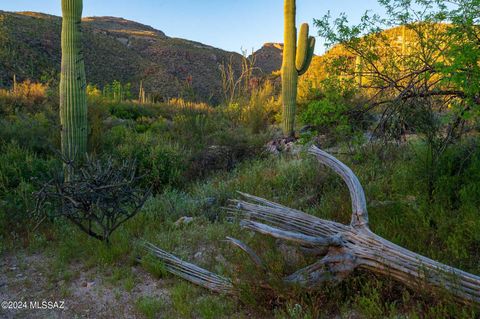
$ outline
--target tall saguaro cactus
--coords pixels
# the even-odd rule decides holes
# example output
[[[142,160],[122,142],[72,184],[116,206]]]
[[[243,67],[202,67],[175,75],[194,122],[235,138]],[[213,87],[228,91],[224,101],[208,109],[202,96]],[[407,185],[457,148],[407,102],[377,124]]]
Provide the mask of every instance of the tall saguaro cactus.
[[[315,37],[309,37],[309,27],[307,23],[302,24],[297,45],[296,12],[296,0],[285,0],[284,7],[285,22],[284,37],[283,66],[282,64],[282,88],[283,110],[283,129],[285,137],[292,137],[294,134],[294,124],[296,108],[297,91],[298,77],[307,71],[313,58],[315,45]]]
[[[61,138],[62,152],[64,157],[70,161],[84,155],[87,150],[87,116],[86,83],[84,60],[82,51],[81,36],[81,20],[83,5],[83,0],[62,0],[62,12],[63,16],[61,42],[62,54],[60,89],[60,104]]]

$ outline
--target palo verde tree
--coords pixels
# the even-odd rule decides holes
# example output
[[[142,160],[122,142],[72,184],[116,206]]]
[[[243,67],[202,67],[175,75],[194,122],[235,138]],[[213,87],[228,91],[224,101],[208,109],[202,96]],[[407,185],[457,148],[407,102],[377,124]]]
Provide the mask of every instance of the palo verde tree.
[[[62,55],[60,89],[60,105],[61,137],[62,153],[64,157],[70,161],[84,155],[87,151],[87,112],[86,89],[86,80],[84,62],[81,40],[81,20],[83,5],[83,0],[62,0],[62,13],[63,17],[61,41]]]
[[[339,51],[344,51],[337,56],[341,63],[332,58],[332,64],[343,65],[337,76],[355,78],[360,85],[360,91],[368,100],[366,110],[373,110],[382,116],[375,130],[376,135],[384,138],[401,140],[407,132],[415,133],[424,139],[427,149],[425,160],[426,179],[429,197],[432,197],[437,164],[448,147],[464,136],[468,129],[474,126],[479,117],[480,103],[480,0],[456,0],[450,1],[432,0],[378,0],[387,13],[383,17],[366,13],[358,25],[351,25],[344,14],[334,20],[328,15],[315,22],[320,34]],[[355,67],[356,61],[362,64]]]
[[[449,1],[433,0],[379,0],[380,4],[385,8],[386,17],[366,13],[359,25],[350,25],[345,14],[333,20],[329,15],[315,21],[321,35],[332,45],[340,46],[345,53],[337,59],[350,58],[352,67],[348,69],[342,69],[343,76],[350,74],[361,84],[362,92],[369,98],[370,110],[375,108],[383,115],[378,129],[388,128],[390,122],[400,120],[416,128],[417,133],[423,133],[438,152],[442,152],[446,146],[461,136],[465,121],[478,115],[480,103],[480,6],[480,0],[459,0]],[[438,117],[443,114],[448,114],[448,117]]]
[[[309,27],[307,23],[302,24],[297,45],[296,12],[296,0],[285,0],[284,7],[285,22],[284,37],[284,45],[282,71],[282,90],[283,112],[283,130],[285,138],[294,136],[294,125],[296,108],[298,77],[307,71],[314,55],[315,41],[315,37],[309,37]]]

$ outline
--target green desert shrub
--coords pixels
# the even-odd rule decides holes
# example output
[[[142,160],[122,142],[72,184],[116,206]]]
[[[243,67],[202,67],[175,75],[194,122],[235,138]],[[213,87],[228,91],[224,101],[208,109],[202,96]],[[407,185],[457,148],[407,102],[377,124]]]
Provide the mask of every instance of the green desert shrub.
[[[173,119],[173,128],[172,132],[178,141],[186,145],[191,145],[192,148],[200,149],[211,143],[210,136],[216,132],[224,130],[228,125],[224,118],[219,114],[214,113],[208,114],[195,111],[187,111],[187,110],[176,115]]]
[[[266,142],[270,137],[270,133],[258,134],[252,134],[247,127],[232,127],[217,131],[213,133],[209,136],[209,145],[192,153],[188,175],[191,178],[208,176],[213,172],[221,170],[231,170],[240,163],[250,158],[261,156],[264,152],[264,146]]]
[[[249,96],[245,96],[238,99],[238,101],[234,102],[220,108],[221,111],[231,124],[248,128],[251,132],[256,133],[264,132],[268,129],[269,125],[274,123],[277,115],[281,113],[280,111],[281,107],[280,102],[275,97],[275,88],[271,81],[267,81],[253,85],[249,92]]]
[[[136,160],[138,167],[139,175],[143,176],[145,186],[150,184],[153,188],[153,191],[157,193],[169,186],[180,186],[183,182],[183,177],[187,167],[186,158],[188,155],[188,151],[178,145],[178,144],[160,139],[154,134],[150,132],[138,133],[130,128],[123,126],[118,126],[111,130],[106,138],[106,146],[104,150],[106,153],[112,152],[114,157]]]
[[[8,236],[26,232],[35,222],[33,212],[35,203],[32,194],[38,187],[38,182],[45,178],[44,173],[55,167],[59,169],[60,165],[57,161],[50,159],[45,159],[41,158],[31,151],[27,150],[15,143],[9,143],[0,147],[0,234],[4,234]]]
[[[0,119],[0,142],[7,144],[10,142],[14,142],[21,147],[42,155],[51,154],[53,149],[59,144],[59,135],[57,130],[51,129],[57,124],[47,117],[45,113],[38,113],[34,115],[24,114],[13,115],[6,118]]]
[[[155,113],[152,108],[147,107],[139,104],[127,103],[115,103],[109,105],[109,110],[111,114],[116,117],[121,119],[132,120],[136,120],[141,117],[154,117]]]
[[[309,102],[300,112],[300,117],[304,125],[312,125],[320,132],[332,135],[343,140],[352,136],[368,127],[370,123],[361,98],[357,94],[357,90],[349,81],[341,81],[334,79],[327,79],[322,82],[322,88],[321,92],[317,98]]]
[[[434,197],[436,201],[453,208],[456,208],[467,205],[475,207],[480,207],[480,161],[479,140],[472,140],[465,143],[459,144],[449,148],[439,159],[438,163],[435,168],[437,177],[434,182]]]

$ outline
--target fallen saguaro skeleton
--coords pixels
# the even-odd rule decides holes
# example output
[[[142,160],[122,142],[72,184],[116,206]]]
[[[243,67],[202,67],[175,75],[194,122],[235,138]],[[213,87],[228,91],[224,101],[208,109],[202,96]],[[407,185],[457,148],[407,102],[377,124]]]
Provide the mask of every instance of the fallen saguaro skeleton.
[[[354,269],[363,269],[379,275],[390,277],[413,289],[428,287],[433,290],[447,290],[460,302],[470,304],[480,304],[480,277],[440,263],[410,251],[390,242],[370,231],[364,192],[360,182],[351,169],[334,157],[313,146],[308,152],[317,157],[319,162],[333,169],[345,182],[349,188],[353,210],[351,224],[347,225],[318,218],[304,213],[251,195],[243,194],[245,200],[234,200],[232,205],[228,209],[244,218],[240,223],[244,228],[298,245],[305,253],[314,255],[320,258],[317,262],[292,274],[284,279],[285,283],[300,285],[306,288],[313,288],[327,281],[340,281],[347,277]],[[236,294],[237,290],[235,284],[230,280],[183,261],[147,242],[144,247],[164,262],[167,270],[193,283],[219,293]],[[262,266],[262,261],[249,247],[240,241],[232,238],[226,238],[233,244],[247,253],[257,265]]]

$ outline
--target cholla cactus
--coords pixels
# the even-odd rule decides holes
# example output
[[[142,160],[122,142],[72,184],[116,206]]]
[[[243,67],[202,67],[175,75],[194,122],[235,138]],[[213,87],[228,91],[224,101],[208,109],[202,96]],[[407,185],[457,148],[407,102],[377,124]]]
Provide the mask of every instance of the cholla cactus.
[[[283,110],[283,129],[285,137],[290,137],[294,135],[294,125],[296,105],[298,77],[307,71],[313,58],[315,45],[315,38],[309,36],[309,28],[308,24],[302,24],[297,45],[296,14],[296,0],[285,0],[284,9],[285,19],[284,42],[282,73],[282,88]]]
[[[84,61],[82,52],[81,33],[82,0],[62,0],[62,10],[63,16],[61,41],[62,55],[60,90],[60,101],[61,141],[63,157],[72,160],[85,155],[87,151],[87,116],[86,83]]]

